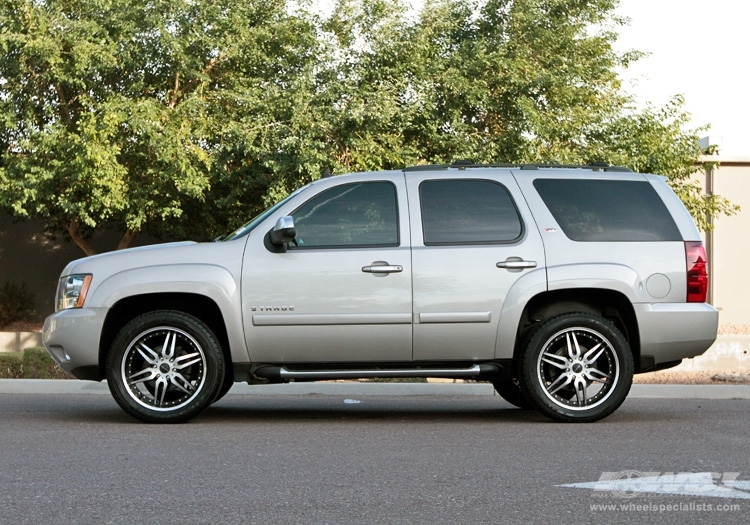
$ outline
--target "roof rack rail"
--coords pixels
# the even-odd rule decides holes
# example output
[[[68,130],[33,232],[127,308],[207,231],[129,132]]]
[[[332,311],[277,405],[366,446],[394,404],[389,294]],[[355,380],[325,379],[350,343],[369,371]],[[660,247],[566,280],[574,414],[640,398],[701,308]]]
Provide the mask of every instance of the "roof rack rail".
[[[503,163],[481,164],[475,164],[467,160],[460,160],[450,164],[436,164],[418,165],[404,168],[403,172],[422,171],[445,170],[452,168],[462,170],[469,168],[512,168],[524,170],[553,169],[588,169],[593,171],[616,172],[632,172],[632,169],[622,166],[611,166],[604,162],[593,162],[585,165],[573,164],[531,163]]]

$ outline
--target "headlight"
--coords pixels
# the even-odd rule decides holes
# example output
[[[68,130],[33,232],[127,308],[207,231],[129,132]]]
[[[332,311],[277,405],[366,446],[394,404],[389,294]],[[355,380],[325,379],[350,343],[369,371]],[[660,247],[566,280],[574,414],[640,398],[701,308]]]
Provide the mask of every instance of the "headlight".
[[[73,308],[82,308],[92,277],[90,274],[78,274],[76,275],[71,275],[60,278],[57,289],[56,298],[56,311]]]

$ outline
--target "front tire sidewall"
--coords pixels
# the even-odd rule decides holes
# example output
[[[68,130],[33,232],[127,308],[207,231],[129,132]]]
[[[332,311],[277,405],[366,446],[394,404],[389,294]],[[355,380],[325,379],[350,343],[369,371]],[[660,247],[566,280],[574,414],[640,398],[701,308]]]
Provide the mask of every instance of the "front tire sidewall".
[[[556,421],[569,422],[592,422],[606,417],[615,411],[625,399],[632,384],[634,369],[632,352],[626,339],[612,323],[597,315],[585,313],[569,313],[554,317],[545,322],[538,328],[530,339],[523,355],[521,381],[528,398],[539,412]],[[546,391],[539,373],[540,355],[545,349],[545,344],[555,335],[575,328],[590,330],[600,335],[610,343],[617,369],[616,379],[610,391],[603,401],[589,409],[567,408],[552,400]]]
[[[129,322],[117,335],[111,347],[106,366],[106,372],[109,389],[117,403],[130,415],[142,421],[152,423],[179,423],[184,422],[196,416],[211,404],[219,391],[224,379],[225,367],[221,348],[213,332],[200,320],[190,315],[175,311],[154,311],[142,315]],[[123,378],[123,363],[133,351],[128,351],[132,344],[150,330],[158,328],[182,333],[198,346],[202,355],[202,374],[197,386],[198,392],[185,403],[180,403],[174,409],[164,408],[158,410],[150,407],[136,399]]]

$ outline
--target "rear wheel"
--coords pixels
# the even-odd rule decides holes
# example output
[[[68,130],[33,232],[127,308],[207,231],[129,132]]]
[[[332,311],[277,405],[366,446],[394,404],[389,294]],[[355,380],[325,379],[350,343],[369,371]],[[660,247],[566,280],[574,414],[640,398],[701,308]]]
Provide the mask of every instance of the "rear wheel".
[[[556,316],[543,323],[530,338],[522,359],[521,388],[526,390],[529,399],[540,412],[554,420],[568,422],[589,422],[601,419],[611,414],[622,404],[631,387],[634,367],[632,354],[628,342],[622,334],[612,323],[597,315],[586,313],[570,313]]]
[[[129,415],[146,422],[175,423],[186,421],[197,415],[210,405],[217,395],[223,383],[225,373],[223,356],[219,343],[211,330],[199,319],[181,312],[164,310],[146,313],[129,322],[119,333],[113,343],[107,362],[107,378],[110,391],[117,402]]]

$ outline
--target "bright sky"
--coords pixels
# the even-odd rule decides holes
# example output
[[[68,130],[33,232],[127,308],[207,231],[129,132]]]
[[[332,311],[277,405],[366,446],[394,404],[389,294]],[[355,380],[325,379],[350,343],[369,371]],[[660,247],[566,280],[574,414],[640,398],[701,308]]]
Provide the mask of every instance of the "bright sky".
[[[618,44],[621,50],[634,49],[651,53],[634,64],[623,74],[626,90],[635,95],[640,104],[651,103],[658,107],[663,106],[673,95],[682,94],[685,98],[684,109],[692,115],[692,127],[696,128],[708,124],[712,127],[700,137],[708,135],[719,145],[721,156],[750,157],[750,41],[750,0],[620,0],[618,13],[631,19],[629,26],[619,28],[620,37]],[[332,9],[333,0],[317,0],[318,6],[324,12]],[[409,0],[416,10],[422,6],[424,0]]]
[[[632,48],[652,53],[629,68],[624,77],[633,82],[628,88],[643,103],[650,101],[658,106],[663,105],[671,96],[679,93],[685,95],[685,109],[692,114],[694,127],[710,123],[709,137],[721,137],[720,155],[750,157],[750,24],[750,2],[744,0],[621,0],[618,12],[631,19],[630,26],[621,28],[619,42],[623,49]]]

